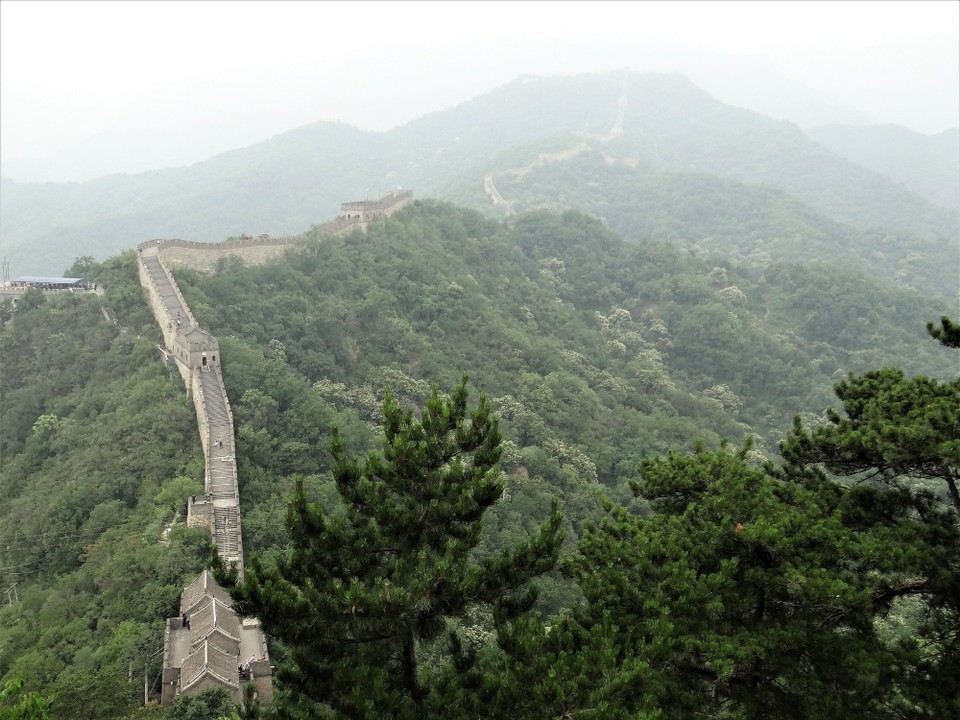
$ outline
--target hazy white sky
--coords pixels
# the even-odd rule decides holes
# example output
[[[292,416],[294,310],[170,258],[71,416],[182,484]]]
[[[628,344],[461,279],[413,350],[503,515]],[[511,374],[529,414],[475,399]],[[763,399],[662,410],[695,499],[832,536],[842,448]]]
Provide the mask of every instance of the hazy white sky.
[[[484,93],[524,73],[563,74],[633,67],[633,56],[623,49],[767,54],[781,72],[854,109],[872,122],[894,122],[932,133],[957,124],[956,113],[940,106],[956,105],[942,90],[960,82],[951,51],[960,46],[960,0],[900,1],[598,2],[227,2],[65,2],[0,0],[0,155],[3,175],[14,175],[15,159],[48,159],[50,177],[135,170],[192,162],[316,120],[341,120],[365,129],[382,130]],[[888,91],[865,79],[873,71],[891,73]],[[906,43],[904,55],[890,56],[890,43]],[[895,95],[912,89],[919,99]]]

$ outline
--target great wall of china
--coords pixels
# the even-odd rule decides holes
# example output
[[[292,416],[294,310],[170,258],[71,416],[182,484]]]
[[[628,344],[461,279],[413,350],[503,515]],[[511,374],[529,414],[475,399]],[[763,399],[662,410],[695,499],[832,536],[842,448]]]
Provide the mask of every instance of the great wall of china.
[[[195,405],[205,462],[204,494],[191,497],[187,509],[187,524],[208,527],[224,565],[235,564],[242,575],[243,555],[233,415],[221,375],[221,358],[217,338],[197,324],[171,273],[171,268],[185,267],[206,273],[214,272],[223,258],[238,257],[247,265],[262,264],[308,242],[305,236],[275,238],[259,237],[216,243],[200,243],[177,240],[157,240],[140,243],[137,256],[140,281],[164,339],[158,348],[165,364],[178,370]],[[252,682],[264,703],[272,699],[272,672],[265,638],[256,618],[239,618],[232,610],[229,594],[217,584],[208,570],[203,572],[183,591],[179,617],[167,619],[164,643],[161,702],[168,703],[181,693],[195,693],[214,686],[224,687],[239,702],[244,682]],[[358,228],[365,231],[371,222],[384,219],[413,202],[412,191],[385,192],[378,200],[343,203],[339,216],[310,234],[313,242],[347,234]]]
[[[606,143],[623,136],[623,124],[627,106],[628,94],[628,77],[625,73],[617,107],[617,112],[610,130],[604,134],[589,136],[581,133],[581,141],[572,146],[551,153],[539,153],[536,159],[523,166],[507,169],[500,172],[500,176],[523,176],[536,169],[550,164],[563,162],[588,151],[597,149],[588,140],[600,143]],[[512,202],[504,198],[496,187],[493,174],[484,176],[484,190],[494,206],[506,216],[511,216],[517,214]],[[618,163],[633,167],[638,163],[636,158],[616,158],[605,152],[601,154],[607,166]]]

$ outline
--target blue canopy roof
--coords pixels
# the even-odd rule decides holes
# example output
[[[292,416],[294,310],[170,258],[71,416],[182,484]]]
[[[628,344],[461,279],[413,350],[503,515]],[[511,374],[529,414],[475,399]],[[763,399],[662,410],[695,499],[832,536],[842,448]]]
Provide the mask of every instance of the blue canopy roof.
[[[75,284],[84,280],[82,278],[47,277],[43,276],[21,276],[16,278],[11,282],[16,283],[49,284]]]

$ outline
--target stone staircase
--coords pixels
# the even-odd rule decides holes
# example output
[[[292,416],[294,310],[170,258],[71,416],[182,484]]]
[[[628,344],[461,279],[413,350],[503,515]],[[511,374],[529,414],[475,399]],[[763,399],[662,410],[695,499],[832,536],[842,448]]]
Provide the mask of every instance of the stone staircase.
[[[239,567],[242,553],[241,547],[240,518],[238,505],[232,505],[219,507],[215,505],[213,517],[213,537],[221,557],[227,563],[236,562]]]
[[[207,364],[205,355],[203,365],[196,364],[185,373],[188,390],[191,386],[191,378],[196,380],[194,401],[197,407],[206,454],[206,466],[204,495],[197,498],[192,508],[197,518],[209,518],[210,530],[222,560],[227,564],[236,563],[241,572],[243,567],[239,499],[232,420],[225,389],[217,365]],[[166,271],[159,257],[160,244],[155,248],[150,244],[143,244],[140,249],[139,260],[160,306],[154,308],[161,326],[166,325],[164,338],[183,337],[180,333],[192,334],[196,331],[192,317],[172,279]],[[187,356],[182,353],[177,357],[169,347],[166,354],[182,366]]]
[[[182,317],[185,321],[189,316],[168,277],[162,268],[158,255],[142,255],[141,260],[158,291],[165,307],[171,317]]]
[[[207,439],[209,474],[209,486],[206,490],[212,494],[214,500],[227,500],[238,501],[238,497],[234,453],[233,430],[224,399],[225,394],[219,373],[215,368],[201,373],[200,378],[208,421],[206,431],[208,435]]]

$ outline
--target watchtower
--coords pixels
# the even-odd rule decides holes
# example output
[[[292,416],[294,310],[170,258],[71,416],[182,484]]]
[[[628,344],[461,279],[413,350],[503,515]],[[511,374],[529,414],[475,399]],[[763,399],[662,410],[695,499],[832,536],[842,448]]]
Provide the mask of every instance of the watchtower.
[[[413,194],[411,190],[399,190],[382,192],[378,200],[367,200],[342,203],[338,217],[363,224],[376,220],[386,219],[394,213],[413,202]]]

